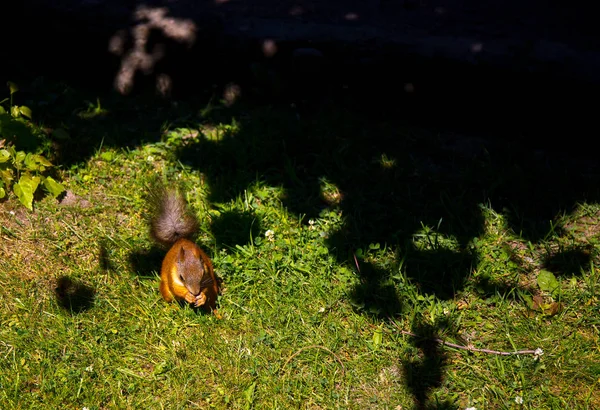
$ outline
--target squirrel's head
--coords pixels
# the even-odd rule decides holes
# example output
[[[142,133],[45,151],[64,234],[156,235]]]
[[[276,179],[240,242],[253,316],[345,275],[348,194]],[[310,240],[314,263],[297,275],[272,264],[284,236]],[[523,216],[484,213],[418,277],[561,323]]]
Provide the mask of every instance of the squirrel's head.
[[[182,247],[179,252],[177,259],[177,272],[178,278],[191,294],[195,296],[199,295],[202,288],[208,286],[204,282],[203,284],[205,268],[204,262],[192,252],[190,250],[186,250]]]

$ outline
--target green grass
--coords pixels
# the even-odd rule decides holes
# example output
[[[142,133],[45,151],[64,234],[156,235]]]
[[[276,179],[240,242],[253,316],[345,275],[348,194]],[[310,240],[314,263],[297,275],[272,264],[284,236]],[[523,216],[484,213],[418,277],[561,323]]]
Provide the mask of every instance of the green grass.
[[[140,408],[465,409],[591,409],[600,407],[599,281],[598,177],[581,162],[553,156],[551,162],[521,153],[507,143],[487,142],[411,128],[395,118],[375,119],[333,104],[301,119],[285,108],[247,106],[231,110],[217,108],[209,112],[191,102],[186,108],[109,98],[87,109],[74,90],[64,91],[39,120],[47,126],[65,125],[73,139],[59,146],[62,181],[75,198],[60,204],[48,197],[37,201],[29,213],[13,197],[2,204],[0,251],[0,409],[59,408],[79,409]],[[212,257],[224,289],[219,302],[223,320],[163,302],[158,292],[158,272],[163,252],[152,244],[148,232],[145,197],[150,181],[158,175],[183,185],[202,223],[199,243]],[[504,351],[541,348],[544,355],[500,356],[435,345],[428,336],[467,346]],[[541,269],[553,272],[559,287],[544,292],[536,280]]]

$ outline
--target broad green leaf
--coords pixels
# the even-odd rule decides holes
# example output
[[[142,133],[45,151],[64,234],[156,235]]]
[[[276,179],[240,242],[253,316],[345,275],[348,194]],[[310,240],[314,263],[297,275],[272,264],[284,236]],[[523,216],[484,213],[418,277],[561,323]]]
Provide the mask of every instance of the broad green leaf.
[[[38,154],[36,154],[36,161],[40,164],[46,167],[51,167],[52,165],[52,163],[43,156]]]
[[[19,89],[18,85],[10,81],[8,81],[7,83],[8,89],[9,87],[10,93],[11,95],[18,91]]]
[[[25,152],[21,151],[15,153],[15,163],[17,164],[21,164],[25,160],[26,156]]]
[[[25,106],[19,106],[18,109],[20,113],[21,114],[31,120],[32,118],[32,113],[29,107]]]
[[[546,270],[541,270],[537,277],[537,281],[539,288],[543,291],[552,292],[559,288],[559,283],[556,279],[553,273]]]
[[[60,183],[56,181],[51,177],[50,178],[49,176],[44,179],[43,183],[46,190],[55,198],[59,195],[65,190],[63,185]]]
[[[2,163],[7,162],[10,158],[10,153],[9,151],[5,149],[1,149],[0,152],[0,163]]]
[[[7,111],[3,108],[5,107],[0,106],[0,114],[5,114],[6,112]]]
[[[39,170],[40,172],[44,171],[46,167],[52,166],[51,162],[42,156],[43,155],[27,153],[24,162],[25,165],[28,170],[33,171]]]
[[[23,174],[19,180],[19,182],[14,184],[13,189],[19,200],[27,209],[32,210],[33,196],[38,186],[40,181],[40,177],[36,176],[31,176],[27,174]]]
[[[23,162],[27,170],[34,171],[38,170],[38,165],[36,160],[35,162],[35,155],[31,153],[27,153]]]
[[[0,170],[0,179],[5,185],[9,186],[13,179],[13,169],[11,168],[9,169],[4,169]]]
[[[0,198],[4,198],[6,194],[5,190],[3,190],[5,189],[0,187]]]

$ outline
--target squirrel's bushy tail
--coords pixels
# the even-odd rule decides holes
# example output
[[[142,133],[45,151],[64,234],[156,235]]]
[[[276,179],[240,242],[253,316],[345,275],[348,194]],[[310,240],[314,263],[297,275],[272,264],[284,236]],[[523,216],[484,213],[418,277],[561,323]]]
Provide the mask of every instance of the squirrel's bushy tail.
[[[151,218],[151,235],[153,239],[162,244],[167,246],[171,245],[179,239],[184,238],[189,238],[196,233],[198,226],[198,220],[188,207],[187,203],[183,197],[173,188],[160,187],[162,188],[157,188],[152,192],[153,212]]]

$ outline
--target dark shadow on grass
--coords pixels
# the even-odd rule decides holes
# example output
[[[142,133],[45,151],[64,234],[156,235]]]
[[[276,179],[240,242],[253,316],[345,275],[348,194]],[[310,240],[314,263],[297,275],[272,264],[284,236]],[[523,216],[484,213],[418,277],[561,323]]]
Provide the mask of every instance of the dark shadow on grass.
[[[437,403],[431,403],[430,395],[431,391],[438,388],[442,385],[447,363],[446,355],[439,343],[433,340],[437,338],[437,326],[433,326],[420,323],[415,323],[412,327],[412,332],[419,336],[411,339],[411,343],[418,349],[418,353],[412,357],[402,360],[402,364],[406,383],[414,398],[416,410],[451,409],[457,409],[455,405],[449,402]]]
[[[474,289],[482,299],[487,299],[497,297],[521,303],[523,294],[528,295],[533,295],[539,292],[536,288],[522,286],[517,283],[509,283],[502,281],[496,280],[487,275],[487,274],[477,277],[473,284]]]
[[[251,242],[253,238],[256,238],[262,230],[259,220],[250,212],[244,212],[228,211],[222,213],[217,217],[212,217],[211,227],[217,246],[221,247],[225,246],[234,247],[237,245],[244,245]]]
[[[63,276],[58,279],[55,294],[59,306],[71,313],[77,314],[88,310],[93,306],[95,299],[95,290],[91,287],[86,285],[79,281],[70,278],[66,276]]]
[[[591,268],[592,258],[594,254],[594,250],[592,245],[587,246],[578,246],[568,249],[562,250],[550,255],[547,255],[543,262],[543,267],[557,275],[564,276],[570,275],[577,276],[582,275],[582,272],[588,272]]]
[[[402,302],[394,283],[390,280],[388,271],[379,268],[369,263],[362,262],[360,265],[360,273],[361,277],[360,282],[350,293],[351,303],[357,311],[371,315],[380,319],[384,319],[393,315],[402,314],[404,310]]]
[[[157,246],[152,246],[151,249],[131,252],[128,257],[130,266],[132,271],[141,277],[149,277],[153,276],[153,271],[160,275],[160,271],[163,259],[167,251],[161,247]]]
[[[463,252],[446,249],[438,249],[427,251],[411,251],[406,261],[406,269],[407,277],[417,286],[419,293],[433,295],[442,300],[450,300],[454,298],[457,291],[464,289],[467,275],[470,273],[473,267],[477,266],[477,257],[469,252]]]
[[[106,272],[115,270],[115,266],[113,262],[110,258],[109,252],[106,241],[102,240],[100,244],[100,248],[98,257],[99,263],[101,269]]]

